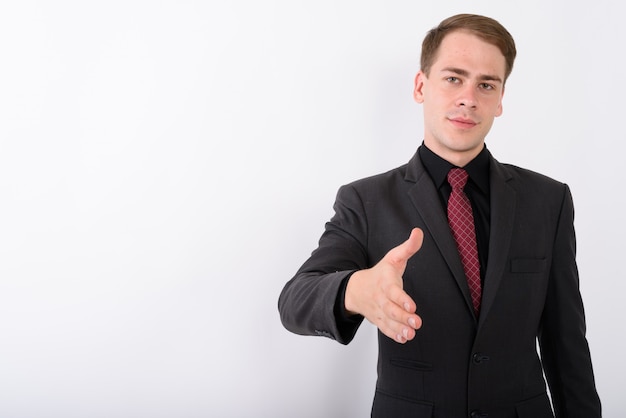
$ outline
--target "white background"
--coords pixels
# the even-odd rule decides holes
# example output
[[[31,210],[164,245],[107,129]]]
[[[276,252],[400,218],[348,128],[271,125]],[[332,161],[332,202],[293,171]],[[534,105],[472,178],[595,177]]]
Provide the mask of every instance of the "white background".
[[[340,185],[406,163],[422,140],[421,108],[410,96],[424,33],[443,19],[458,12],[484,13],[501,21],[515,37],[519,53],[505,96],[503,113],[486,141],[495,158],[545,173],[570,185],[575,199],[582,293],[586,304],[589,341],[606,418],[626,416],[626,339],[624,335],[624,222],[607,211],[623,206],[624,110],[625,97],[623,42],[626,37],[622,5],[607,0],[542,2],[462,1],[128,1],[3,1],[0,5],[0,418],[89,417],[368,417],[375,384],[376,333],[371,324],[364,324],[353,343],[345,347],[327,339],[292,335],[281,327],[276,305],[281,288],[315,247]]]

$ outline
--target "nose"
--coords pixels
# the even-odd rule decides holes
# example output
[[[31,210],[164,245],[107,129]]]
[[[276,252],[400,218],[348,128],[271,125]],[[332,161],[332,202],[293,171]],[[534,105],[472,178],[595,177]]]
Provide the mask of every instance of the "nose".
[[[457,106],[475,109],[477,106],[476,92],[473,87],[469,86],[461,91],[458,97],[456,102]]]

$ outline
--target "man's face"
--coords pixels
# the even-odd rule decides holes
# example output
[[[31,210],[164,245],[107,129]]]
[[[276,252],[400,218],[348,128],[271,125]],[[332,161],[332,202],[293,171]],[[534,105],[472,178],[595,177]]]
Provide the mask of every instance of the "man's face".
[[[456,31],[446,35],[439,47],[428,76],[421,71],[417,75],[415,81],[414,97],[417,102],[423,104],[424,111],[425,145],[441,157],[458,166],[463,166],[473,159],[483,148],[484,140],[492,125],[494,118],[502,114],[502,100],[504,89],[505,58],[497,47],[466,31]]]

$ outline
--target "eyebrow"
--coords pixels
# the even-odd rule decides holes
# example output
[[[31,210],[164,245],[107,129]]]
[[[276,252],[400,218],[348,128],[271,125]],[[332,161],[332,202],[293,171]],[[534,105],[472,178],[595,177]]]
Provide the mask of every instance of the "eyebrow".
[[[454,67],[446,67],[442,69],[442,72],[451,72],[465,77],[469,77],[470,73],[466,70]],[[502,79],[496,75],[482,74],[479,77],[480,80],[485,81],[494,81],[502,83]]]

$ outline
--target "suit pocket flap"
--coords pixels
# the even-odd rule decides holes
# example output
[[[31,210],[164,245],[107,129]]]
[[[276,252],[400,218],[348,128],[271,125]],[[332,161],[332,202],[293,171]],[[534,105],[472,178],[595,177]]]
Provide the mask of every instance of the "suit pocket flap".
[[[432,364],[413,360],[397,358],[390,359],[390,363],[395,366],[400,367],[421,371],[432,371]]]
[[[545,271],[547,263],[546,258],[540,259],[529,259],[515,259],[511,260],[511,273],[539,273]]]

